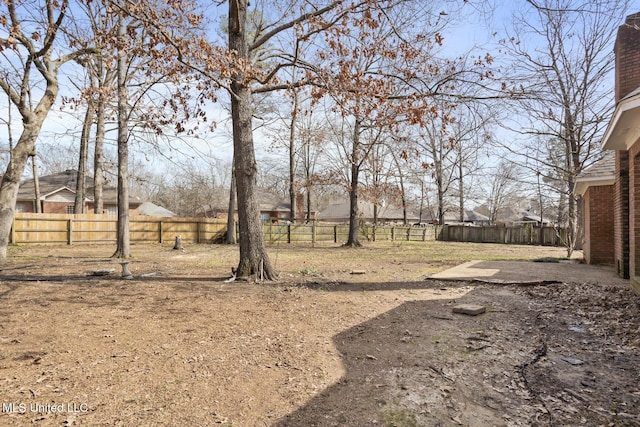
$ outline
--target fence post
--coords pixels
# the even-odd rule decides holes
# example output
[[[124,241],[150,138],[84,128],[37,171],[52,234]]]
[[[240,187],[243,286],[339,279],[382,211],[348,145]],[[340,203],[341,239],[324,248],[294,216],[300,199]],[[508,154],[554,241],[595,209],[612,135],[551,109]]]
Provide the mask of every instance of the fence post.
[[[73,221],[72,219],[68,219],[67,222],[67,244],[70,245],[72,244],[73,223]]]
[[[163,222],[160,220],[158,224],[158,225],[159,243],[162,244],[163,242]]]
[[[395,241],[395,228],[393,225],[391,228],[391,240],[392,242]]]
[[[317,228],[315,220],[312,224],[312,244],[314,244],[316,243],[317,235]]]
[[[196,224],[196,243],[199,244],[201,243],[201,225],[200,221],[197,221]]]
[[[287,224],[287,243],[290,244],[291,244],[291,224]]]
[[[16,223],[15,214],[12,222],[12,226],[10,234],[10,243],[12,244],[16,244]]]
[[[337,225],[334,225],[334,243],[337,243],[338,238],[337,237]]]

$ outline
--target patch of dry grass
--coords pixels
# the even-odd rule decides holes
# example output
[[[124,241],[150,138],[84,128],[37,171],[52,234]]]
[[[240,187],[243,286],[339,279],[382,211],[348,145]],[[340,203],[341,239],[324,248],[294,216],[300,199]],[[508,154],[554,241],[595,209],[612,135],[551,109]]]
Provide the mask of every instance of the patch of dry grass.
[[[339,245],[323,246],[281,244],[268,246],[271,260],[283,280],[319,278],[333,280],[350,281],[352,270],[365,270],[369,279],[384,281],[414,281],[470,260],[533,260],[544,257],[565,257],[565,248],[517,245],[483,244],[431,241],[421,242],[384,242],[368,242],[361,248],[344,248]],[[238,261],[238,245],[224,245],[186,244],[183,251],[172,250],[172,244],[132,245],[132,271],[139,273],[150,273],[136,270],[136,263],[144,263],[147,269],[154,268],[169,274],[185,274],[191,276],[228,277]],[[113,245],[77,245],[71,246],[27,245],[9,247],[10,263],[38,265],[38,259],[53,256],[71,263],[85,259],[88,268],[96,268],[92,260],[108,260],[115,249]],[[577,252],[574,257],[582,257],[581,253]]]

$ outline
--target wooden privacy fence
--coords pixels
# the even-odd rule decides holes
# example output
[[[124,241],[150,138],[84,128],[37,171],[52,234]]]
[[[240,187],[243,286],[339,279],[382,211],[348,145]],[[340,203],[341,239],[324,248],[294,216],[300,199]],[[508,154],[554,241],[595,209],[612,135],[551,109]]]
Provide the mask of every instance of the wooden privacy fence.
[[[75,214],[68,215],[62,214],[46,214],[16,213],[11,234],[11,243],[19,244],[34,243],[65,243],[70,245],[77,243],[116,243],[117,227],[117,216],[113,215]],[[214,219],[137,216],[130,216],[130,242],[151,243],[162,243],[166,241],[173,241],[177,235],[182,236],[182,241],[193,242],[210,242],[222,236],[226,230],[226,224]]]
[[[446,241],[486,243],[521,244],[534,245],[541,244],[547,246],[564,246],[566,241],[567,233],[567,229],[547,226],[542,228],[542,240],[540,240],[540,235],[541,231],[540,227],[527,224],[523,225],[509,227],[501,226],[482,226],[446,225],[443,227],[440,239]]]
[[[335,224],[316,222],[305,224],[263,224],[263,231],[266,242],[271,244],[280,243],[317,243],[326,242],[331,243],[345,242],[348,238],[349,224]],[[435,226],[420,227],[402,226],[381,226],[363,225],[358,230],[360,239],[367,241],[417,241],[436,240],[439,228]]]
[[[16,244],[45,243],[68,244],[97,243],[116,243],[117,219],[116,215],[73,214],[69,215],[57,214],[16,213],[11,234],[11,243]],[[483,243],[539,244],[539,228],[527,225],[515,227],[483,227],[448,225],[441,227],[431,225],[418,227],[406,226],[380,226],[364,225],[359,228],[359,238],[364,241],[431,241],[436,240]],[[173,242],[176,236],[180,235],[184,243],[210,243],[222,238],[226,230],[226,223],[217,219],[135,216],[130,216],[130,242],[135,243],[154,243]],[[266,242],[270,244],[287,243],[339,243],[347,241],[349,228],[348,224],[332,224],[317,222],[305,224],[277,224],[267,223],[263,225],[263,232]],[[563,246],[567,230],[543,227],[543,245]],[[235,232],[237,238],[237,226]]]
[[[92,243],[116,243],[117,217],[113,215],[73,214],[50,214],[16,213],[11,235],[11,243],[18,244],[43,243],[71,244]],[[135,243],[159,243],[173,241],[179,234],[183,242],[200,243],[210,243],[224,236],[227,224],[217,219],[135,216],[130,216],[130,242]],[[265,223],[262,230],[268,244],[287,243],[335,243],[347,241],[349,224],[310,223],[306,224],[279,224]],[[435,240],[439,229],[435,226],[421,227],[399,226],[363,226],[359,228],[359,238],[370,241],[395,240],[416,241]]]

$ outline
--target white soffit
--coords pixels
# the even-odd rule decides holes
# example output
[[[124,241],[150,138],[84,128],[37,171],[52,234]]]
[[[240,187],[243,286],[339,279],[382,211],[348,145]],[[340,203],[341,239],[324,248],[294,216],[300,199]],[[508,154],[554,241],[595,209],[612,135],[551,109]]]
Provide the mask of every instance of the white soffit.
[[[640,92],[636,90],[629,96],[621,100],[616,107],[614,114],[607,128],[603,138],[602,149],[607,150],[629,150],[632,145],[640,138]]]
[[[613,185],[615,182],[615,177],[616,176],[612,175],[594,178],[586,179],[576,179],[575,189],[575,193],[580,196],[584,196],[588,188],[594,186],[598,186]]]

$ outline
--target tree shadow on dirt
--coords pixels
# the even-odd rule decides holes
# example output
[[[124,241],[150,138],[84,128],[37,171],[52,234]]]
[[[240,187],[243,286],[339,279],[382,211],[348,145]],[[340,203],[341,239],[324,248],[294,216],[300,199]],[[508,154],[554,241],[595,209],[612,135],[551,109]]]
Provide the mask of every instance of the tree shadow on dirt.
[[[441,299],[411,301],[333,336],[345,373],[339,381],[311,399],[306,404],[275,423],[276,427],[311,426],[434,426],[581,425],[640,425],[637,389],[637,349],[627,348],[624,354],[608,337],[574,325],[591,322],[562,301],[554,302],[555,294],[566,286],[561,284],[553,287],[476,286],[457,300]],[[452,306],[465,303],[485,305],[487,312],[477,317],[452,313]],[[541,299],[535,292],[544,293]]]
[[[482,375],[495,375],[480,368],[485,359],[495,367],[485,349],[497,345],[494,327],[506,320],[507,313],[500,308],[499,295],[473,291],[455,301],[448,299],[425,300],[405,302],[396,308],[334,336],[333,340],[339,352],[346,373],[339,381],[311,400],[304,406],[280,420],[274,426],[382,426],[456,425],[458,420],[464,425],[502,425],[504,408],[513,402],[513,397],[506,397],[493,390],[459,386],[462,366],[467,364],[478,365],[467,369],[467,375],[482,384]],[[472,301],[476,304],[483,303],[490,307],[489,312],[475,317],[451,313],[453,305]],[[506,365],[513,376],[517,377],[516,366]],[[464,411],[476,414],[469,424]],[[510,344],[526,347],[532,344],[521,342]],[[508,325],[515,330],[518,325]]]

